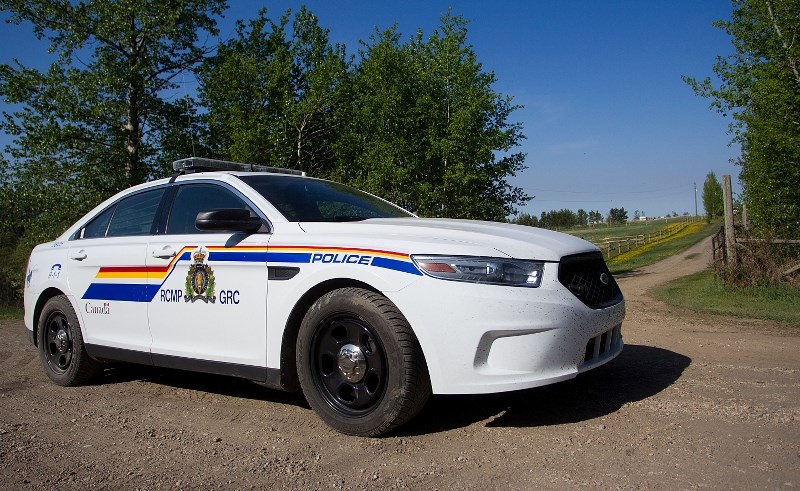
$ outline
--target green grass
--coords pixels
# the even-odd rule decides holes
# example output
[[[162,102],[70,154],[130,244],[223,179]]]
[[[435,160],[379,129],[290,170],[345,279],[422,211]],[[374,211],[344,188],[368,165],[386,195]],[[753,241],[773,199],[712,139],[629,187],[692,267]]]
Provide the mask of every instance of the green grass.
[[[671,240],[667,240],[650,247],[642,253],[621,261],[607,260],[608,267],[612,273],[618,273],[643,267],[657,262],[670,256],[680,253],[714,233],[719,229],[719,224],[713,223],[711,224],[703,224],[694,232]],[[625,256],[630,256],[626,252]],[[635,248],[632,252],[636,252]]]
[[[721,280],[716,279],[712,271],[706,271],[674,280],[653,290],[653,296],[670,304],[698,311],[731,316],[781,321],[800,327],[800,290],[787,287],[736,288],[725,285]]]
[[[0,320],[19,319],[23,319],[23,309],[20,307],[14,307],[0,306]]]
[[[603,224],[594,226],[587,228],[560,230],[562,232],[577,236],[591,242],[598,243],[607,238],[633,236],[643,234],[655,233],[663,229],[668,226],[685,222],[688,217],[675,217],[675,218],[651,220],[640,222],[636,221],[623,224],[610,226]]]

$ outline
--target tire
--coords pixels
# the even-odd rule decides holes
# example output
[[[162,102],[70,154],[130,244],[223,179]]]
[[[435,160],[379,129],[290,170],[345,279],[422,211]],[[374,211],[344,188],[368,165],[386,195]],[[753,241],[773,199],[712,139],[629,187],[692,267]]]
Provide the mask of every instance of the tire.
[[[83,341],[80,325],[76,314],[69,300],[63,294],[50,299],[45,305],[40,315],[38,329],[38,346],[41,360],[45,373],[55,383],[62,386],[75,386],[84,384],[100,373],[102,369],[102,365],[87,354]]]
[[[304,394],[311,407],[328,425],[342,433],[361,436],[377,436],[389,432],[414,417],[423,407],[431,392],[430,381],[420,346],[408,322],[393,303],[379,293],[357,288],[344,288],[329,292],[316,301],[305,315],[299,331],[297,343],[297,363],[299,380]]]

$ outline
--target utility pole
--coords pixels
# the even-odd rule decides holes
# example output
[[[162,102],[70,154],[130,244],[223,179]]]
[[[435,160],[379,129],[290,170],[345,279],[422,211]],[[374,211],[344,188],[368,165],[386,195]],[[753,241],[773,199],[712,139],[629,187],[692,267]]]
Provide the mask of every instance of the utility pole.
[[[698,215],[697,202],[697,189],[696,182],[694,182],[694,193],[695,211],[695,217],[699,216]]]

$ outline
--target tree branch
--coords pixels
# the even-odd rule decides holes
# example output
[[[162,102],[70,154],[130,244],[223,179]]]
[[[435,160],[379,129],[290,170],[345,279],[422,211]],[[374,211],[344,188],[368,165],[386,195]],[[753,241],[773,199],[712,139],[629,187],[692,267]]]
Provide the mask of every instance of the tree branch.
[[[765,2],[771,23],[780,40],[785,51],[788,64],[794,75],[796,81],[800,86],[800,71],[798,71],[797,62],[790,54],[790,47],[783,35],[774,14],[770,0],[765,0]]]

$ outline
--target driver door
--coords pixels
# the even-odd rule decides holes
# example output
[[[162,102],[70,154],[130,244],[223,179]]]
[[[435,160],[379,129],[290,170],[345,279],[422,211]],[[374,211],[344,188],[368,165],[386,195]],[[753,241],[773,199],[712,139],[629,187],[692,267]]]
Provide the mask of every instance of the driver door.
[[[195,220],[199,211],[217,208],[249,208],[244,199],[231,189],[219,183],[196,182],[179,185],[169,215],[165,235],[152,237],[147,249],[147,262],[153,273],[162,276],[161,286],[149,306],[149,323],[152,336],[152,356],[156,364],[182,368],[188,363],[198,370],[260,378],[255,374],[266,373],[266,306],[267,284],[266,251],[269,234],[253,234],[209,232],[196,229]]]

